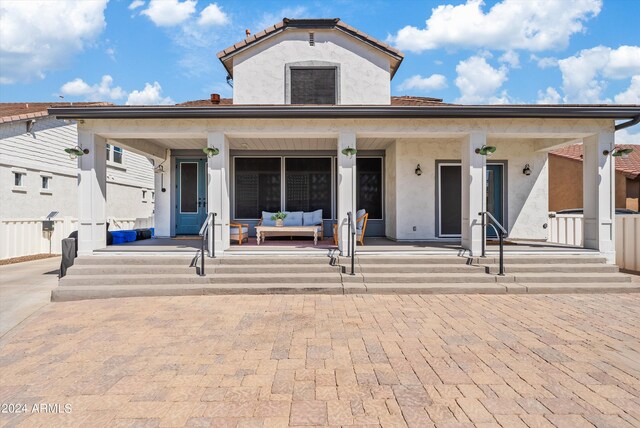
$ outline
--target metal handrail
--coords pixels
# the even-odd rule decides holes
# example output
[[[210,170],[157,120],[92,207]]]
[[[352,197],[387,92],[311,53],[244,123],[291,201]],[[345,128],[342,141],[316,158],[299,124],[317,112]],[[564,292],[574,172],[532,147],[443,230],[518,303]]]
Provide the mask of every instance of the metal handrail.
[[[213,247],[210,256],[215,258],[215,219],[216,213],[210,212],[207,216],[199,232],[199,236],[201,236],[201,247],[200,254],[201,266],[199,276],[206,276],[205,269],[205,245],[206,239],[210,230],[212,231]],[[214,227],[209,227],[213,223]]]
[[[348,230],[348,253],[351,258],[351,271],[350,275],[355,275],[354,269],[355,263],[355,239],[356,231],[355,224],[353,220],[353,215],[351,211],[347,212]]]
[[[504,237],[507,233],[506,229],[500,224],[490,212],[486,211],[478,213],[482,219],[482,257],[486,257],[486,227],[489,226],[493,227],[494,230],[499,239],[499,276],[505,276],[504,261]],[[493,223],[487,223],[486,220],[486,215],[491,219]]]

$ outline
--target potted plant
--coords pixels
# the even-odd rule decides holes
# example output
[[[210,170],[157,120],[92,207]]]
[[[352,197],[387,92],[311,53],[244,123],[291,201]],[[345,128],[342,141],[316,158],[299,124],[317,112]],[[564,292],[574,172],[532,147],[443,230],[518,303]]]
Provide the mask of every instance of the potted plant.
[[[277,223],[275,225],[279,227],[283,226],[283,221],[287,216],[287,214],[279,211],[277,212],[271,216],[271,220],[273,220]]]

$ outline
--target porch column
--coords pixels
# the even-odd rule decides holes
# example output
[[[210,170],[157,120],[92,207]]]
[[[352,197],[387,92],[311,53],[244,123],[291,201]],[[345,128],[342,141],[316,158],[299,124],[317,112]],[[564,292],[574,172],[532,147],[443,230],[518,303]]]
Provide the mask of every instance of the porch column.
[[[78,180],[78,256],[91,255],[94,249],[106,248],[106,139],[86,130],[78,129],[78,145],[83,149],[88,149],[89,153],[78,158],[79,169]]]
[[[615,170],[614,159],[611,155],[605,156],[602,152],[606,150],[610,152],[614,149],[614,133],[610,131],[593,135],[583,139],[583,173],[584,247],[597,250],[606,258],[608,263],[615,263]]]
[[[352,132],[339,133],[338,140],[337,156],[338,178],[337,213],[338,231],[338,247],[341,255],[347,255],[348,243],[348,232],[347,213],[350,212],[355,216],[357,211],[355,190],[356,180],[356,154],[350,158],[342,153],[342,150],[348,147],[356,149],[356,134]]]
[[[486,134],[482,132],[473,132],[464,137],[461,146],[461,153],[462,211],[461,244],[463,248],[469,250],[472,256],[481,256],[482,242],[482,229],[480,212],[485,211],[486,170],[486,157],[476,153],[475,150],[486,144]]]
[[[229,148],[228,141],[223,132],[209,132],[207,140],[207,146],[211,148],[217,148],[220,154],[208,158],[208,188],[207,192],[208,212],[215,212],[215,251],[217,256],[230,247],[230,232],[229,228],[230,218],[229,177]],[[209,244],[209,250],[211,255],[213,242],[212,235],[210,235]]]
[[[171,218],[172,214],[171,205],[171,154],[169,148],[166,151],[166,160],[156,160],[156,165],[162,164],[163,171],[155,174],[155,186],[154,227],[156,237],[171,237]]]

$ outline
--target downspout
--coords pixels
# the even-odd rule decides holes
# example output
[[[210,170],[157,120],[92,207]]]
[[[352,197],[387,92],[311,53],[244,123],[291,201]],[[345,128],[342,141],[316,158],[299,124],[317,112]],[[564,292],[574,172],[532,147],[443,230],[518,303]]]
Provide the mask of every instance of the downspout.
[[[635,125],[639,123],[640,123],[640,116],[636,116],[635,118],[626,122],[621,123],[617,125],[615,125],[615,131],[618,131]]]

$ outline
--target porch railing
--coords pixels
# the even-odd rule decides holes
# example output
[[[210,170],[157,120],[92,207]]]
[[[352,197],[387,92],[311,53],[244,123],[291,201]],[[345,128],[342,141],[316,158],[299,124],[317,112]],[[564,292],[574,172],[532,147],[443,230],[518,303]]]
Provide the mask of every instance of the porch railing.
[[[347,214],[348,228],[348,253],[351,259],[351,270],[350,275],[355,275],[354,269],[355,263],[355,249],[356,233],[356,229],[354,221],[352,212],[349,211]]]
[[[212,245],[210,257],[215,258],[215,221],[216,213],[210,212],[204,222],[200,230],[199,234],[201,238],[201,244],[200,259],[201,265],[199,275],[202,276],[206,276],[205,269],[205,248],[207,240],[209,233],[213,234],[212,235]]]
[[[504,227],[500,224],[490,212],[486,211],[478,213],[482,219],[482,257],[486,257],[486,227],[491,226],[494,230],[499,239],[499,276],[505,276],[504,263],[504,237],[508,234]],[[486,222],[488,216],[491,221],[491,224]]]

